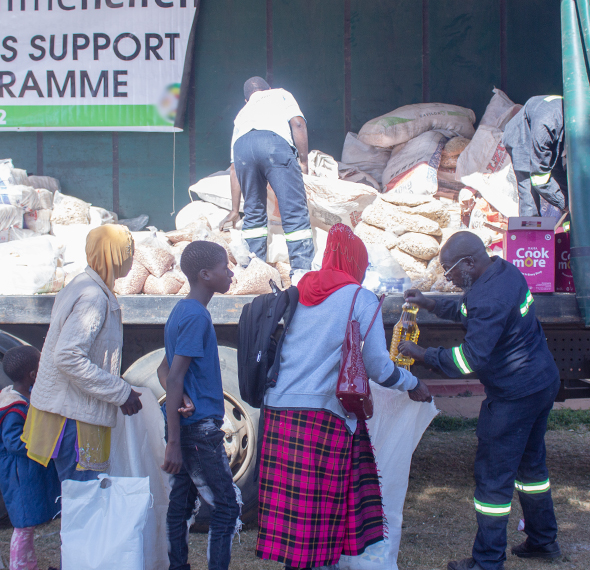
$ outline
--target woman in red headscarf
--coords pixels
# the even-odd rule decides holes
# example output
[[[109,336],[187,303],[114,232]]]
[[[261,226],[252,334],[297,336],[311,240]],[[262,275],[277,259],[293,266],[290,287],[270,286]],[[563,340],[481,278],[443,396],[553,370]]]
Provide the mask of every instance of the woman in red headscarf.
[[[286,335],[282,350],[280,372],[276,386],[267,390],[265,397],[265,425],[261,464],[259,504],[259,532],[256,553],[260,558],[283,562],[286,568],[337,568],[341,555],[359,555],[370,545],[383,539],[383,513],[376,465],[365,423],[343,409],[335,394],[343,341],[353,298],[363,280],[368,264],[368,254],[363,242],[345,225],[337,224],[330,230],[321,270],[305,274],[299,283],[299,305]],[[368,377],[384,386],[404,390],[414,389],[419,381],[407,371],[398,368],[389,358],[380,311],[364,343],[363,358]],[[361,287],[351,317],[360,323],[361,337],[365,336],[378,306],[377,296]]]

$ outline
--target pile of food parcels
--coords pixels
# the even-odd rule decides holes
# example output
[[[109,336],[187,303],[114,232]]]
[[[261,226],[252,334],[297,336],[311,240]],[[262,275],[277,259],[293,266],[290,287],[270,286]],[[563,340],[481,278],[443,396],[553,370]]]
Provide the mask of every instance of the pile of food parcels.
[[[329,229],[336,223],[348,224],[367,246],[370,262],[364,285],[376,292],[394,292],[412,285],[423,291],[452,292],[455,287],[444,278],[438,255],[446,240],[456,231],[469,230],[480,236],[492,254],[501,254],[501,243],[508,217],[518,215],[518,191],[510,159],[501,143],[503,128],[519,109],[502,91],[496,90],[476,130],[474,113],[470,109],[439,103],[410,104],[366,123],[357,134],[347,133],[340,162],[320,151],[309,152],[309,173],[304,177],[316,253],[311,269],[320,268]],[[60,183],[52,177],[28,176],[8,159],[0,161],[0,257],[11,269],[0,276],[0,294],[28,294],[56,292],[86,268],[85,239],[91,229],[105,223],[122,223],[131,228],[135,243],[135,255],[130,275],[115,282],[116,294],[186,295],[189,285],[180,268],[180,258],[185,247],[194,240],[214,241],[226,249],[234,277],[229,295],[270,293],[269,279],[285,288],[301,277],[300,270],[292,275],[275,192],[268,186],[268,248],[266,261],[251,255],[237,223],[236,229],[221,232],[218,225],[232,207],[229,169],[204,178],[189,189],[191,201],[176,217],[176,230],[164,233],[153,227],[140,231],[148,222],[147,216],[119,221],[116,214],[61,192]]]

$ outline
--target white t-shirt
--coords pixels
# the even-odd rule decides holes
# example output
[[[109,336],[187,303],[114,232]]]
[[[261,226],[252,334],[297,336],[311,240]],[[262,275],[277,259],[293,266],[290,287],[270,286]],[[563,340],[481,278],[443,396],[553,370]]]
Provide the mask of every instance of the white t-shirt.
[[[303,115],[294,97],[287,91],[283,89],[271,89],[253,93],[248,101],[238,114],[234,122],[234,128],[231,145],[231,162],[234,163],[233,148],[236,140],[252,130],[265,130],[274,132],[283,138],[295,149],[289,121],[294,117]]]

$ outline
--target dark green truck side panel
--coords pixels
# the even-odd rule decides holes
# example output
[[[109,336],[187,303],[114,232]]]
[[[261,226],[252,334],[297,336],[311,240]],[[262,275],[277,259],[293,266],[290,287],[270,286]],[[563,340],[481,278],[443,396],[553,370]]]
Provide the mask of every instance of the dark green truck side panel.
[[[0,158],[13,158],[15,166],[59,178],[64,191],[109,209],[118,201],[121,218],[150,214],[150,223],[164,229],[173,229],[173,163],[176,213],[189,201],[187,190],[190,183],[229,166],[229,149],[234,118],[243,104],[242,84],[249,76],[270,74],[274,85],[292,91],[307,119],[311,149],[319,149],[339,159],[346,130],[346,107],[350,108],[350,126],[355,133],[368,120],[403,105],[428,100],[469,106],[480,119],[495,87],[504,87],[512,100],[522,103],[532,95],[562,93],[559,2],[548,0],[326,0],[202,0],[193,58],[194,90],[183,133],[177,133],[174,158],[174,135],[158,133],[119,133],[114,139],[111,133],[42,133],[40,150],[36,133],[0,133]],[[346,91],[345,37],[350,29],[350,93]]]

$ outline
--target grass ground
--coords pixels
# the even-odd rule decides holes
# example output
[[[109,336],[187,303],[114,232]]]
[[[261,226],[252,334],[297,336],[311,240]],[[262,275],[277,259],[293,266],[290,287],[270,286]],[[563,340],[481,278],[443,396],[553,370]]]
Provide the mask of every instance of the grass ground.
[[[472,498],[474,486],[472,471],[477,441],[475,435],[473,420],[455,420],[444,416],[437,418],[424,436],[414,455],[404,513],[403,535],[398,563],[400,570],[445,570],[447,561],[468,556],[476,529]],[[509,554],[505,570],[590,570],[590,412],[562,410],[552,414],[550,422],[551,429],[546,436],[548,462],[556,514],[560,530],[559,539],[565,556],[553,562],[522,561]],[[258,560],[254,555],[256,529],[241,532],[240,542],[234,541],[231,570],[280,570],[282,566],[272,562]],[[36,543],[40,570],[59,565],[59,520],[38,528]],[[190,534],[190,562],[193,570],[206,570],[206,535]],[[524,540],[524,534],[516,530],[522,514],[516,496],[509,524],[508,545],[515,545]],[[9,545],[12,528],[5,524],[0,530],[0,553],[7,567]]]

